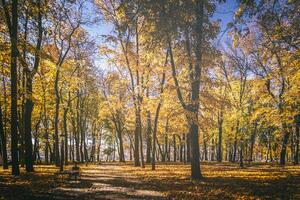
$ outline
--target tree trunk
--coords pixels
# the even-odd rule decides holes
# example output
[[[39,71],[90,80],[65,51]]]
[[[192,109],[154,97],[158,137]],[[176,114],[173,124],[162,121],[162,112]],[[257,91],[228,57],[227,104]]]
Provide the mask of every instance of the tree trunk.
[[[191,164],[192,178],[195,179],[199,179],[202,177],[200,168],[200,164],[199,157],[200,159],[199,150],[198,133],[198,126],[196,123],[192,123],[190,127],[189,126],[190,131],[189,132],[190,136],[191,148]]]
[[[31,126],[31,121],[33,108],[32,95],[32,77],[28,74],[27,73],[26,82],[26,96],[24,110],[24,122],[25,142],[25,157],[26,171],[28,172],[32,172],[34,171],[33,164],[33,159],[32,154],[33,156],[32,147],[32,136],[31,131],[32,133]]]
[[[286,159],[287,143],[288,143],[289,135],[289,134],[285,128],[284,129],[284,134],[282,142],[281,152],[280,155],[280,165],[285,165]]]
[[[295,116],[296,127],[295,132],[296,137],[295,146],[294,164],[299,164],[299,149],[300,133],[300,114],[299,114]]]
[[[151,161],[151,115],[150,111],[147,111],[147,130],[146,134],[147,133],[146,138],[147,142],[146,140],[147,147],[146,154],[146,163],[150,163]]]
[[[97,155],[97,162],[100,162],[101,160],[100,154],[101,152],[101,145],[102,133],[102,129],[99,134],[99,142],[98,140],[99,144],[98,142]]]
[[[129,135],[130,145],[129,151],[131,152],[129,152],[130,156],[130,161],[132,161],[133,157],[132,153],[134,152],[134,149],[132,140],[130,136]]]
[[[59,123],[59,118],[60,100],[58,84],[60,73],[60,65],[56,66],[56,73],[54,86],[55,94],[55,110],[54,127],[54,136],[55,142],[54,140],[55,154],[55,165],[58,166],[60,165],[59,145],[58,127]]]
[[[234,140],[234,144],[233,155],[232,162],[236,162],[237,150],[238,146],[237,148],[237,136],[239,132],[239,121],[238,119],[237,123],[235,135]]]
[[[64,169],[64,140],[62,136],[61,143],[61,152],[60,167],[60,171],[63,171]]]
[[[208,156],[207,143],[206,138],[204,138],[204,146],[203,144],[204,148],[204,160],[207,161],[208,161]]]
[[[119,161],[121,162],[125,162],[124,149],[122,134],[121,129],[120,131],[121,127],[120,126],[118,131],[117,129],[117,133],[119,142],[119,150],[120,148],[119,157]]]
[[[176,162],[176,155],[177,157],[176,150],[177,152],[176,143],[176,136],[177,135],[173,134],[173,161]]]
[[[95,125],[96,127],[95,122],[93,122],[92,127],[92,131],[91,129],[92,133],[92,146],[90,156],[90,160],[91,162],[95,162],[95,156],[96,148],[96,144],[95,131],[96,133],[95,129],[96,131]]]
[[[155,163],[156,155],[155,157],[156,149],[156,144],[157,132],[158,122],[159,114],[161,106],[161,102],[159,102],[157,107],[156,109],[154,123],[154,127],[152,139],[153,140],[152,143],[152,170],[155,170]]]
[[[183,142],[182,146],[183,144],[183,162],[186,163],[187,162],[186,155],[186,135],[184,132],[182,135],[183,140],[182,138]]]
[[[250,147],[250,152],[249,161],[252,162],[253,158],[253,153],[256,136],[257,128],[257,124],[255,121],[254,128],[253,133],[252,133],[250,141],[251,142]]]
[[[21,165],[22,169],[25,165],[25,141],[24,124],[24,106],[21,106],[21,109],[18,109],[18,128],[17,126],[18,131],[19,135],[18,133],[19,148],[18,149],[20,167]],[[22,105],[24,105],[24,102],[22,102]]]
[[[139,133],[140,147],[140,151],[141,163],[141,167],[143,168],[145,167],[144,160],[143,145],[142,129],[141,117],[140,108],[139,109]]]
[[[189,132],[187,135],[186,133],[186,156],[187,162],[190,162],[191,160],[191,152],[190,148],[191,140]]]
[[[212,161],[214,161],[215,157],[215,143],[213,138],[212,140],[211,146],[210,159]]]
[[[3,117],[2,112],[1,101],[0,104],[0,135],[1,145],[0,143],[1,147],[1,152],[0,152],[2,156],[3,162],[3,169],[8,169],[7,156],[7,151],[6,140],[6,136],[4,132]]]
[[[241,141],[240,144],[240,167],[244,167],[243,156],[243,141]]]
[[[294,136],[293,132],[292,127],[289,127],[289,130],[291,135],[290,139],[291,137],[290,142],[290,146],[291,156],[291,160],[294,164],[294,160],[293,160],[295,156],[294,155],[295,151],[294,144]]]
[[[87,146],[86,141],[86,132],[85,131],[81,131],[84,133],[83,138],[83,143],[84,147],[83,145],[84,149],[84,161],[87,162],[89,161],[88,158]],[[84,127],[86,127],[85,125]]]
[[[83,163],[85,158],[84,155],[84,132],[82,126],[83,126],[81,121],[81,117],[79,121],[80,137],[80,162],[81,162]]]
[[[155,157],[156,149],[156,142],[158,142],[157,139],[157,132],[158,122],[160,110],[162,103],[160,100],[159,102],[156,109],[154,121],[154,126],[152,140],[152,170],[155,170],[155,163],[156,155]],[[162,95],[164,90],[165,77],[165,73],[164,71],[162,78],[160,91],[160,95]],[[165,64],[168,62],[168,50],[167,52]]]
[[[18,155],[18,132],[17,125],[18,127],[17,106],[17,93],[18,89],[17,82],[17,61],[18,51],[17,46],[18,40],[17,36],[18,32],[18,0],[12,0],[12,10],[11,31],[11,146],[12,168],[12,174],[16,176],[20,174],[19,168]],[[8,21],[7,24],[9,23]]]
[[[64,108],[63,119],[64,136],[64,161],[65,165],[68,165],[68,152],[69,154],[68,149],[68,137],[67,122],[67,114],[69,110],[68,106],[67,108]]]
[[[218,162],[222,162],[222,138],[223,128],[222,130],[223,126],[223,113],[222,111],[217,114],[219,114],[218,119],[218,141],[217,156],[217,160]]]
[[[40,0],[37,1],[38,11],[38,33],[36,49],[35,48],[34,64],[33,68],[31,71],[27,69],[26,74],[25,72],[26,78],[26,92],[24,110],[24,123],[25,155],[26,171],[29,172],[33,172],[34,170],[33,166],[32,149],[32,137],[31,133],[32,113],[33,109],[32,90],[32,86],[33,78],[38,69],[40,61],[40,52],[42,44],[43,31],[42,24],[41,4]],[[27,30],[27,26],[26,24],[26,28]]]
[[[181,136],[179,135],[178,139],[179,137],[179,142],[180,148],[179,146],[180,150],[180,153],[179,158],[180,162],[183,162],[183,146]]]
[[[71,132],[73,133],[70,133],[69,141],[70,145],[70,147],[69,160],[73,162],[74,164],[75,158],[75,138],[74,140],[75,136],[74,131]]]
[[[196,45],[195,50],[196,60],[195,67],[194,71],[189,73],[194,74],[193,80],[191,84],[192,88],[191,99],[191,103],[189,111],[191,111],[191,117],[189,121],[189,133],[191,148],[191,175],[193,179],[198,179],[202,178],[199,157],[200,159],[199,148],[199,135],[198,137],[199,131],[198,119],[199,105],[199,94],[200,82],[202,63],[202,46],[203,32],[204,0],[197,0],[195,9],[196,19]]]
[[[134,148],[134,166],[140,166],[139,149],[139,141],[140,131],[141,127],[140,129],[139,116],[138,110],[136,107],[135,119],[136,117],[135,122],[135,131]]]
[[[164,152],[162,161],[165,162],[167,157],[168,151],[168,138],[167,133],[165,133],[164,140]]]

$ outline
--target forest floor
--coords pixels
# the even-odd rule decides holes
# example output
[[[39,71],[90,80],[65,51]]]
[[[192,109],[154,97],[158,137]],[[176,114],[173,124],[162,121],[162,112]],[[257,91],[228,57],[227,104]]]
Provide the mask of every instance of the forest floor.
[[[241,168],[236,164],[226,163],[220,164],[211,162],[207,163],[203,162],[201,168],[204,178],[200,181],[192,181],[189,177],[191,166],[177,163],[157,164],[157,171],[151,171],[151,166],[147,166],[143,169],[139,167],[133,167],[131,163],[121,164],[116,162],[114,163],[103,163],[96,165],[81,165],[81,180],[76,182],[68,180],[64,181],[59,181],[54,179],[54,172],[58,171],[58,168],[52,165],[39,165],[35,166],[35,173],[25,173],[23,168],[20,177],[12,177],[9,170],[0,170],[0,200],[7,199],[12,200],[59,199],[63,200],[70,199],[300,199],[300,166],[290,166],[281,167],[277,165],[263,164],[256,164],[246,165],[245,168]]]

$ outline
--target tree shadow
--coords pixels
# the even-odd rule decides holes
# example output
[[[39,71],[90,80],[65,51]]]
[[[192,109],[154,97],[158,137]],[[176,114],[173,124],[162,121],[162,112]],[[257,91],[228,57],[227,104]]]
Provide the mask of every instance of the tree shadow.
[[[252,198],[265,199],[300,199],[300,173],[292,173],[280,168],[273,169],[263,166],[260,168],[250,168],[239,169],[222,165],[213,169],[209,166],[212,170],[219,170],[218,173],[212,174],[211,173],[201,180],[197,181],[193,181],[187,175],[189,171],[185,171],[180,178],[174,171],[188,170],[185,166],[170,165],[166,168],[159,166],[157,171],[132,167],[125,165],[113,165],[111,163],[98,166],[94,166],[82,167],[82,175],[81,180],[77,182],[70,180],[58,182],[53,179],[53,173],[31,174],[23,174],[19,179],[26,182],[21,185],[15,184],[7,185],[2,182],[15,180],[10,177],[0,176],[0,197],[5,193],[5,199],[23,199],[27,200],[36,199],[102,199],[200,199],[234,199],[242,197],[246,199]],[[263,178],[266,176],[276,176],[271,178]],[[19,194],[17,197],[16,192]],[[283,176],[278,175],[283,174]]]

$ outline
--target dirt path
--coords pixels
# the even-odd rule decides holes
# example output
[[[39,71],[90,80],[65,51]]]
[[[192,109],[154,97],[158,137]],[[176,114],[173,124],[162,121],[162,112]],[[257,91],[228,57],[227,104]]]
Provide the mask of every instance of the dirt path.
[[[201,181],[193,181],[189,178],[190,170],[190,166],[178,163],[158,164],[156,170],[152,171],[149,165],[145,169],[138,167],[133,167],[131,163],[122,164],[118,163],[104,163],[100,165],[81,165],[81,180],[77,182],[73,181],[60,181],[54,180],[54,173],[59,169],[54,166],[39,165],[35,167],[36,172],[28,174],[22,168],[22,175],[16,178],[9,175],[10,171],[6,171],[0,170],[0,200],[6,199],[9,200],[69,200],[74,199],[78,200],[101,199],[123,200],[124,199],[187,199],[189,200],[196,199],[300,199],[300,166],[288,166],[282,167],[277,165],[263,164],[252,164],[242,169],[235,164],[225,163],[221,164],[215,163],[202,163],[201,167],[204,177]]]
[[[128,199],[166,199],[164,194],[158,191],[160,188],[155,188],[151,189],[146,186],[141,179],[140,179],[130,171],[126,172],[127,167],[119,165],[111,164],[101,164],[103,165],[95,166],[85,167],[81,173],[81,177],[80,184],[74,181],[70,181],[69,184],[66,184],[60,187],[55,188],[52,192],[56,194],[70,195],[74,197],[78,197],[86,199]]]

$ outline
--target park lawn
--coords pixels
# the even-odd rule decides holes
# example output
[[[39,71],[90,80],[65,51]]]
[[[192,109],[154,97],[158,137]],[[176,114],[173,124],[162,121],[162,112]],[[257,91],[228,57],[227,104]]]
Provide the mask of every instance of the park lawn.
[[[52,165],[39,165],[35,166],[35,173],[25,173],[23,168],[21,177],[14,177],[10,175],[8,170],[0,170],[0,199],[90,199],[300,199],[300,165],[296,166],[290,165],[283,167],[273,164],[256,164],[246,165],[245,168],[239,168],[237,164],[225,163],[220,164],[212,162],[203,162],[201,168],[204,178],[199,181],[194,181],[190,179],[190,165],[186,164],[172,163],[159,163],[155,171],[151,171],[151,166],[147,165],[146,168],[134,167],[132,163],[124,163],[103,163],[96,165],[80,165],[81,169],[81,180],[78,182],[68,180],[64,181],[55,180],[53,173],[59,169]],[[71,168],[71,164],[66,168]]]

